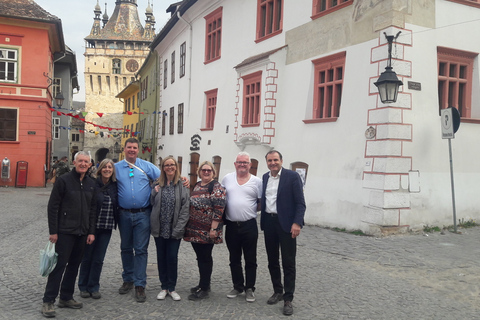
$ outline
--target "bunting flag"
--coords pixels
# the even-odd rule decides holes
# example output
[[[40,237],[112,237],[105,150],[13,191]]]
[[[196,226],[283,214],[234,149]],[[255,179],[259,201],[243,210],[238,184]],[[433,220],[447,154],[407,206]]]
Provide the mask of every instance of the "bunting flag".
[[[98,113],[97,111],[97,115],[100,117],[104,116],[103,115],[103,113]]]

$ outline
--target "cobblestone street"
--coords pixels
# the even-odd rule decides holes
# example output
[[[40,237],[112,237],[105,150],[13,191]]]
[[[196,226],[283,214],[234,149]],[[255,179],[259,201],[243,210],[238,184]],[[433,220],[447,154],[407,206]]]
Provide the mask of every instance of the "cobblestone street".
[[[382,238],[356,236],[307,225],[298,239],[297,282],[292,319],[480,319],[480,300],[479,291],[480,228],[461,229],[463,234],[441,233],[393,236]],[[262,232],[259,239],[256,302],[246,303],[243,295],[230,300],[225,296],[231,289],[227,247],[223,244],[215,247],[212,291],[209,299],[198,302],[188,301],[189,288],[197,284],[198,274],[195,257],[189,243],[182,242],[179,255],[179,275],[177,290],[183,300],[176,302],[169,298],[163,301],[155,300],[160,287],[154,262],[156,261],[154,240],[150,241],[147,293],[147,301],[143,304],[135,302],[133,294],[119,295],[117,291],[122,282],[118,231],[114,231],[105,261],[101,282],[102,299],[97,300],[80,298],[76,287],[75,299],[84,303],[83,309],[77,310],[56,308],[58,319],[281,319],[283,304],[267,305],[266,301],[273,292],[269,277]],[[40,312],[46,279],[38,274],[39,250],[45,246],[48,236],[46,207],[52,186],[45,188],[0,188],[0,236],[1,242],[0,269],[0,319],[44,319]]]

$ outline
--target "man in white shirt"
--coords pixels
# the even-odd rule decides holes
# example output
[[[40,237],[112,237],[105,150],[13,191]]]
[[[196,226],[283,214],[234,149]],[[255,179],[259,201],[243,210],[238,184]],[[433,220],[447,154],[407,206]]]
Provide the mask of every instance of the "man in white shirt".
[[[226,189],[227,196],[226,219],[226,231],[225,238],[230,257],[230,268],[232,276],[233,290],[227,294],[228,299],[237,297],[240,293],[245,292],[245,297],[247,302],[255,302],[255,297],[254,293],[255,289],[257,262],[256,256],[257,252],[258,228],[256,219],[260,201],[262,189],[262,180],[259,178],[250,174],[251,163],[249,154],[245,152],[240,152],[237,156],[235,163],[236,171],[228,174],[222,179],[222,184]],[[243,274],[241,258],[243,252],[245,263],[245,279]]]

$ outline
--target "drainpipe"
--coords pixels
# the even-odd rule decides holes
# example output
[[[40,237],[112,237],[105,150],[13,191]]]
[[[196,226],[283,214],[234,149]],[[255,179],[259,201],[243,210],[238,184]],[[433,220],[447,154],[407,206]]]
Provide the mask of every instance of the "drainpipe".
[[[188,114],[186,115],[189,115],[191,96],[191,78],[192,62],[191,64],[192,58],[192,40],[193,36],[192,25],[181,16],[179,11],[177,9],[177,17],[189,26],[190,33],[189,38],[189,62],[188,69],[189,67],[188,87]]]

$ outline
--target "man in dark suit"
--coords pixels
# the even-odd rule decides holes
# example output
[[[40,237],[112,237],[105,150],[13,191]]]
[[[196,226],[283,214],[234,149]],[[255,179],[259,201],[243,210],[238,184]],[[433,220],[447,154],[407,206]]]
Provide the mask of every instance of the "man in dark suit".
[[[276,304],[279,300],[284,300],[283,315],[293,315],[292,301],[294,296],[296,272],[296,240],[304,223],[304,216],[306,207],[303,192],[303,185],[299,174],[294,171],[282,168],[283,161],[281,153],[272,149],[265,157],[270,172],[263,174],[263,189],[261,203],[261,228],[264,232],[265,243],[268,259],[268,266],[273,286],[274,294],[268,299],[267,304]],[[279,247],[281,251],[284,278],[284,286],[282,285],[279,258]]]

